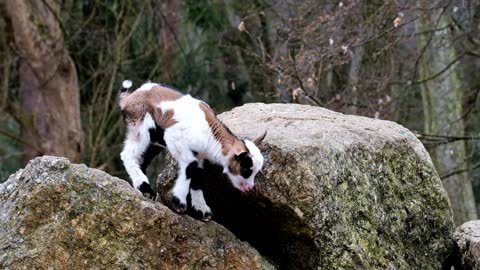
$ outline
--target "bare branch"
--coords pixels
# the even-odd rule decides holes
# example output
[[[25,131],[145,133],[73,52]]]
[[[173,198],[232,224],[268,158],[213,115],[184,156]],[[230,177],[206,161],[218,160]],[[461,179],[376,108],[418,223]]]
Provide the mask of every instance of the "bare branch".
[[[480,163],[478,163],[470,167],[465,169],[461,169],[450,172],[440,177],[442,180],[457,174],[459,174],[474,170],[480,167]]]

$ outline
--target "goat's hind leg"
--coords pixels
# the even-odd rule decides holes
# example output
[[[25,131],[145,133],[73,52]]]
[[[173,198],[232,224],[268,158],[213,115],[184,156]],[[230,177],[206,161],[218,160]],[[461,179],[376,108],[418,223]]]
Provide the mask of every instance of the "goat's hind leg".
[[[150,185],[147,177],[144,172],[145,166],[141,166],[144,162],[144,156],[151,144],[149,130],[154,123],[153,120],[149,114],[147,114],[142,122],[130,128],[127,134],[127,138],[125,142],[124,147],[121,153],[121,158],[127,172],[131,178],[133,187],[140,191],[146,198],[154,199],[156,195]]]
[[[158,145],[154,143],[151,143],[147,148],[142,155],[142,161],[140,165],[142,171],[146,176],[146,171],[151,162],[163,149],[163,147]],[[140,191],[145,197],[155,199],[155,193],[149,183],[148,183],[143,182],[138,189],[140,190]],[[152,196],[153,193],[153,198]]]
[[[191,179],[190,185],[191,207],[195,212],[194,216],[204,221],[209,221],[212,217],[212,213],[210,208],[206,203],[202,189],[206,180],[206,176],[201,162],[194,161],[187,166],[186,172],[187,178]]]
[[[174,210],[178,213],[184,213],[187,209],[187,198],[190,184],[190,180],[187,176],[186,172],[189,162],[181,161],[179,159],[179,169],[177,178],[176,178],[174,186],[172,190],[172,206]]]

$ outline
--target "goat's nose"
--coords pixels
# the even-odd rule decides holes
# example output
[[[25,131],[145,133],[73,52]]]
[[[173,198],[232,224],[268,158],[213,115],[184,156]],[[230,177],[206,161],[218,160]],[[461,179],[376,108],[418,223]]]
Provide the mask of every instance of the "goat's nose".
[[[252,190],[251,189],[255,186],[253,184],[247,183],[241,183],[242,188],[246,191]]]

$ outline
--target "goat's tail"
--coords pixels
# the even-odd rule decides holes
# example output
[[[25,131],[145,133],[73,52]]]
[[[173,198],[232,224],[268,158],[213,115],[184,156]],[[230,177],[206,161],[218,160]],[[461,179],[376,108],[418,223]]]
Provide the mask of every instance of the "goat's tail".
[[[120,90],[118,97],[118,101],[121,108],[123,111],[123,101],[133,92],[132,85],[132,81],[130,80],[124,80],[122,84],[122,88]]]

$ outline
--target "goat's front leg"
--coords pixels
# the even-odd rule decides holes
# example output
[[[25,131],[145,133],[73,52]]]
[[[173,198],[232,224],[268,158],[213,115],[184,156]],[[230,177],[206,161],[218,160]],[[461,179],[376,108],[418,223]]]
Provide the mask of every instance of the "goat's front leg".
[[[172,190],[172,209],[179,213],[184,213],[187,208],[187,198],[190,186],[191,178],[187,176],[187,169],[189,165],[197,160],[192,151],[187,145],[185,137],[182,135],[184,130],[180,127],[174,126],[165,130],[164,138],[168,150],[172,156],[178,163],[179,168],[178,175]]]
[[[196,217],[204,221],[209,221],[212,217],[212,213],[210,208],[206,203],[202,189],[203,188],[206,177],[201,161],[194,161],[187,166],[186,173],[187,178],[191,179],[190,185],[191,205],[193,209],[196,213],[195,214]]]

